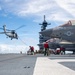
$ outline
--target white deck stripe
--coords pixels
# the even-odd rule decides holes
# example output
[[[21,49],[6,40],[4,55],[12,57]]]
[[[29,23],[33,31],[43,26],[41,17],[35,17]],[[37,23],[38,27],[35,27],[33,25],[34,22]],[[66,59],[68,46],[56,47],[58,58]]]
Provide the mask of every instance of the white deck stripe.
[[[36,63],[34,70],[34,71],[33,75],[75,75],[75,71],[72,70],[62,65],[55,61],[48,59],[48,57],[38,57]]]

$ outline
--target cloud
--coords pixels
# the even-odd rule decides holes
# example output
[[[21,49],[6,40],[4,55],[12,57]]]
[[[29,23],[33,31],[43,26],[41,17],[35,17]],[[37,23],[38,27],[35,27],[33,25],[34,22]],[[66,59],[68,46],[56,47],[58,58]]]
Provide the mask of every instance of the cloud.
[[[28,49],[29,51],[29,46],[21,45],[10,45],[4,44],[0,44],[0,53],[20,53],[22,50],[22,53],[27,53]],[[36,50],[40,49],[38,47],[38,46],[35,45],[34,48]],[[34,42],[34,41],[33,40],[33,42]]]
[[[34,37],[34,38],[30,36],[28,37],[29,36],[24,37],[26,36],[22,37],[22,40],[20,37],[21,42],[26,45],[29,46],[31,45],[36,46],[39,42],[38,41],[40,40],[36,40],[39,38],[35,36]]]
[[[0,11],[3,11],[1,15],[7,17],[11,14],[15,15],[19,17],[28,17],[32,16],[36,18],[32,20],[34,21],[32,22],[38,22],[38,23],[42,21],[43,17],[43,15],[47,15],[46,16],[47,21],[52,22],[56,22],[58,24],[60,22],[67,21],[71,19],[75,19],[75,1],[73,0],[0,0]],[[11,52],[12,51],[13,53],[15,48],[17,53],[18,52],[21,50],[22,46],[18,45],[15,46],[17,47],[10,45],[2,44],[0,46],[1,47],[1,51],[7,51]],[[34,34],[26,34],[26,37],[25,35],[23,36],[22,37],[24,42],[25,42],[29,45],[34,45],[35,47],[35,44],[39,43],[37,42],[38,40],[37,41],[35,36],[35,39],[31,38]],[[10,42],[8,43],[10,44]],[[13,42],[12,43],[13,45]]]
[[[61,21],[59,20],[64,20],[64,21],[69,19],[73,19],[75,16],[74,12],[75,14],[75,1],[74,0],[68,1],[70,0],[17,0],[19,1],[13,0],[15,1],[11,0],[1,0],[0,2],[2,7],[5,11],[6,12],[10,12],[11,13],[22,17],[30,15],[38,16],[43,17],[41,16],[45,14],[46,15],[47,15],[49,20],[53,20],[50,18],[54,16],[55,17],[54,20]]]
[[[3,1],[1,0],[2,7],[6,10],[5,11],[11,12],[17,15],[21,16],[25,16],[27,14],[36,14],[45,10],[49,9],[50,8],[49,5],[48,0],[39,0],[41,1],[37,0],[39,1],[35,0],[28,0],[30,1],[22,0],[15,1],[11,0],[5,0]]]
[[[67,17],[72,19],[73,18],[74,20],[75,16],[75,13],[74,15],[75,11],[75,1],[73,0],[69,1],[71,0],[60,0],[62,1],[58,0],[56,1],[59,6],[64,10],[62,11],[67,13],[64,13]]]
[[[21,50],[23,53],[28,52],[26,51],[30,48],[28,46],[22,45],[15,45],[17,46],[13,45],[1,44],[0,45],[0,53],[20,53]]]

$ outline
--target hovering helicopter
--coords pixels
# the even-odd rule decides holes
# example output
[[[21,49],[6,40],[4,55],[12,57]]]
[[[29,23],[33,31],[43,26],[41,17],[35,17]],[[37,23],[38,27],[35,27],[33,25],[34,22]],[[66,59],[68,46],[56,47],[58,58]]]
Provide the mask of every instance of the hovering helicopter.
[[[5,34],[7,37],[8,39],[8,37],[12,39],[10,40],[14,39],[18,39],[18,36],[16,32],[15,31],[25,26],[23,25],[14,30],[12,30],[6,29],[6,25],[3,25],[3,28],[0,28],[1,29],[5,30],[3,31],[5,32],[0,32],[0,34]]]

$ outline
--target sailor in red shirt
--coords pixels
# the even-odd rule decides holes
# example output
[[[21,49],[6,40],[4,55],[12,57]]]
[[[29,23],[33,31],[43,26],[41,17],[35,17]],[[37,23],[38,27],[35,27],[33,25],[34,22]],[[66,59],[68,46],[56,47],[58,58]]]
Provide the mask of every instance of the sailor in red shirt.
[[[32,45],[31,50],[31,54],[34,55],[34,47]]]
[[[44,56],[47,54],[48,57],[48,53],[49,47],[48,42],[45,42],[44,45],[45,53],[44,51]]]

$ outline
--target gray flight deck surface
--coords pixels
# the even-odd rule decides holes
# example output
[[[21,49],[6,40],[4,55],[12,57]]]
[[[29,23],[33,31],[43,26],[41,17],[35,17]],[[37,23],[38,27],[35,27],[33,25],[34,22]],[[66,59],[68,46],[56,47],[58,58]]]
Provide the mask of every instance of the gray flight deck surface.
[[[28,56],[23,54],[24,55],[20,54],[3,54],[5,55],[0,55],[0,75],[33,75],[34,67],[35,67],[36,57],[32,56]]]
[[[42,54],[31,55],[21,54],[0,54],[0,75],[75,75],[75,55],[55,55],[45,56]]]

